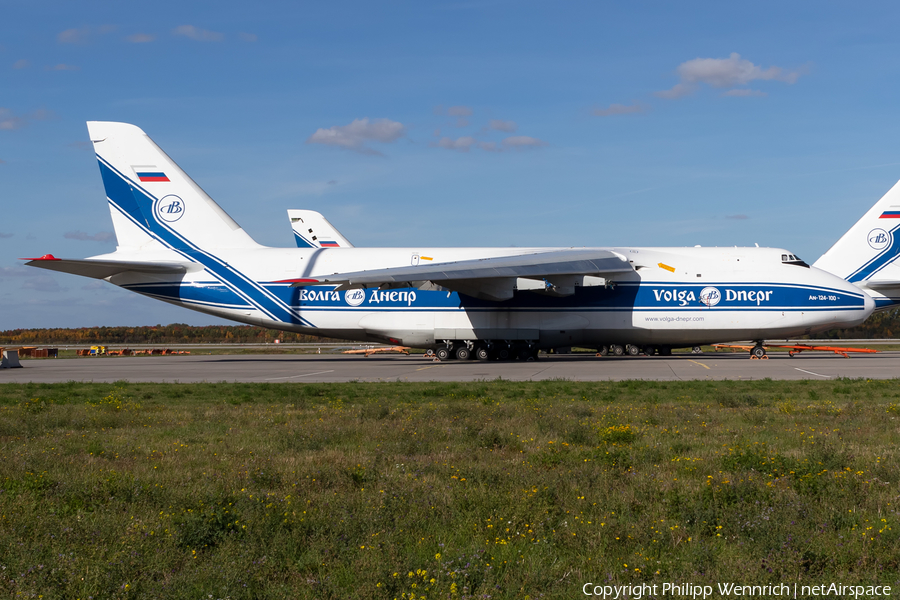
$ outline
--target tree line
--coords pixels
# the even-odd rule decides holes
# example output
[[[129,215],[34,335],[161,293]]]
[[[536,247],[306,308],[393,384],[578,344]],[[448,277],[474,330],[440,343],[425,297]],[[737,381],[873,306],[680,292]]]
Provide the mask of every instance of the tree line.
[[[277,338],[282,343],[340,342],[344,341],[303,334],[273,330],[260,327],[237,325],[192,326],[177,323],[167,325],[124,327],[44,328],[0,331],[0,345],[54,345],[77,344],[183,344],[206,343],[273,343]]]
[[[255,326],[237,325],[192,326],[178,323],[166,325],[127,327],[43,328],[0,331],[0,345],[124,344],[184,344],[207,343],[273,343],[277,338],[282,343],[340,342],[345,341],[298,333],[278,331]],[[900,308],[874,314],[865,323],[853,328],[831,330],[810,336],[811,339],[887,339],[900,338]]]

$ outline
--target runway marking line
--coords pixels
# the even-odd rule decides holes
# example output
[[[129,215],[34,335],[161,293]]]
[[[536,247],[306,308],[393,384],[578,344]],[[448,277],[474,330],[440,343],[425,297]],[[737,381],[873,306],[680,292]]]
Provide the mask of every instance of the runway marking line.
[[[702,363],[689,359],[687,360],[690,360],[688,361],[701,366],[708,370],[710,370],[710,367]]]
[[[267,378],[263,381],[270,381],[274,380],[296,378],[310,376],[329,373],[333,373],[335,370],[328,370],[326,371],[317,372],[313,373],[309,373],[298,375],[281,377],[271,378]]]
[[[820,374],[798,368],[794,369],[808,374],[809,374],[825,378],[831,378],[831,376],[825,375]]]
[[[427,369],[434,368],[442,366],[443,365],[430,365],[432,366],[428,366],[416,369],[416,371],[419,371]]]

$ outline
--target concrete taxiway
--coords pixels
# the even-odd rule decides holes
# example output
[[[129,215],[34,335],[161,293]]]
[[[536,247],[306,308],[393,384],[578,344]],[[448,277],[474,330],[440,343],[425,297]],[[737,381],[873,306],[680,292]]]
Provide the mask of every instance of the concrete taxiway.
[[[576,381],[642,380],[666,381],[689,380],[753,380],[767,378],[778,380],[857,378],[886,379],[900,377],[900,352],[889,351],[846,358],[835,355],[806,353],[792,358],[785,353],[771,353],[769,360],[749,360],[746,353],[721,353],[664,357],[595,357],[591,355],[551,355],[529,362],[433,361],[420,355],[378,355],[369,357],[337,355],[206,355],[23,360],[23,369],[0,369],[0,382],[41,383],[76,381],[101,382],[336,382],[359,381],[469,381],[501,379],[515,381],[566,379]]]

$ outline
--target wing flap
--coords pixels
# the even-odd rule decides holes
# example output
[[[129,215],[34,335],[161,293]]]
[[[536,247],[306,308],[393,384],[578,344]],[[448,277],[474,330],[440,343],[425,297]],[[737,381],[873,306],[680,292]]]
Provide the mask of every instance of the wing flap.
[[[117,261],[82,259],[60,259],[48,254],[42,257],[28,260],[25,265],[54,271],[67,273],[99,279],[104,279],[125,272],[132,272],[154,274],[182,274],[191,269],[192,265],[185,263]]]

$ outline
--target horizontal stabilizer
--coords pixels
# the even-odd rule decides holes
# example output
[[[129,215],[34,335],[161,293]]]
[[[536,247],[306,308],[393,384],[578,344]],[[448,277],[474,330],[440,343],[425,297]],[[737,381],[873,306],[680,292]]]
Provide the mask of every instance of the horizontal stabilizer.
[[[81,259],[57,259],[50,254],[39,258],[29,259],[25,265],[61,272],[94,278],[102,279],[126,272],[131,272],[155,274],[181,274],[200,266],[189,263],[159,262],[119,261]]]

